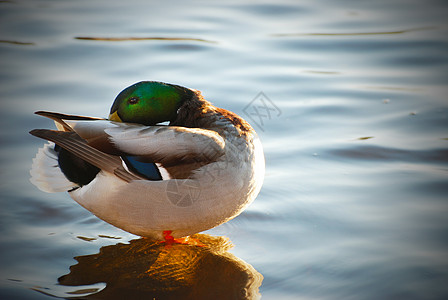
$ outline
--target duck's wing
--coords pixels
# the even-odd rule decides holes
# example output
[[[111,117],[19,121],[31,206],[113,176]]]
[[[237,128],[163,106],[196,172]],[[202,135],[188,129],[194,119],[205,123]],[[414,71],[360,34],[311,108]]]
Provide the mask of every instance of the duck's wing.
[[[36,114],[47,117],[55,121],[59,130],[66,131],[74,131],[90,146],[107,154],[121,156],[132,155],[136,156],[142,161],[154,162],[161,163],[165,166],[172,166],[181,163],[207,163],[213,161],[224,153],[225,141],[217,132],[210,130],[198,128],[192,128],[173,126],[147,126],[136,124],[113,122],[105,119],[82,116],[70,115],[45,111],[38,111]]]
[[[97,120],[105,120],[104,118],[100,118],[84,116],[72,115],[65,114],[53,112],[43,111],[36,111],[35,114],[49,118],[55,121],[56,127],[57,125],[58,130],[63,131],[72,131],[72,128],[63,120],[88,120],[92,121]]]
[[[137,156],[142,161],[162,163],[165,167],[182,163],[195,163],[202,162],[207,163],[215,160],[220,156],[224,154],[225,141],[217,132],[205,129],[173,126],[146,126],[135,124],[123,123],[101,120],[97,121],[75,120],[67,120],[66,122],[82,139],[86,140],[88,144],[106,153],[117,155],[130,155]]]
[[[88,145],[86,141],[81,138],[76,132],[71,131],[67,132],[63,131],[58,131],[43,129],[37,129],[30,131],[30,134],[43,139],[51,141],[89,163],[107,172],[111,173],[128,182],[134,180],[145,179],[137,175],[130,173],[123,168],[121,159],[117,156],[110,155],[100,151],[92,146]]]

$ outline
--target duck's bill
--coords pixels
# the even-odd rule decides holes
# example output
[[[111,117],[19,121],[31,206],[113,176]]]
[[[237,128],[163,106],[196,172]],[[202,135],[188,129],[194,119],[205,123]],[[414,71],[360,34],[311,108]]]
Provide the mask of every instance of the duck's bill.
[[[121,118],[118,115],[117,111],[113,112],[115,113],[110,114],[108,118],[110,121],[121,122],[122,122]]]

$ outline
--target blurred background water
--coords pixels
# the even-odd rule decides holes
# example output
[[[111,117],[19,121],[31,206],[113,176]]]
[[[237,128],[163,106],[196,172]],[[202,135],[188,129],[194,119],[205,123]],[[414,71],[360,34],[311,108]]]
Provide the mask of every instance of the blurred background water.
[[[57,279],[77,263],[73,257],[92,255],[107,245],[116,247],[138,238],[101,221],[72,201],[67,194],[45,194],[29,183],[30,162],[43,142],[27,134],[30,129],[52,127],[50,121],[32,114],[40,110],[105,117],[115,96],[125,87],[141,80],[158,80],[198,89],[214,104],[240,114],[254,125],[264,145],[267,167],[264,186],[255,202],[239,217],[206,233],[215,236],[228,236],[235,246],[230,253],[264,277],[259,289],[263,299],[448,299],[448,90],[448,2],[435,0],[353,1],[178,1],[32,0],[0,1],[0,158],[1,162],[0,201],[0,299],[50,299],[50,295],[73,296]],[[104,289],[100,279],[97,284],[84,289],[85,294]]]

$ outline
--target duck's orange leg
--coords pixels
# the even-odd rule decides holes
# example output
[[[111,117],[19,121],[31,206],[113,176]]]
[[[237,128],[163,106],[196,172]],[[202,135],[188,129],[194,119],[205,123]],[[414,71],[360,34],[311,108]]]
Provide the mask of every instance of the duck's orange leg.
[[[175,238],[171,235],[173,231],[169,230],[167,230],[162,232],[162,233],[164,237],[164,241],[159,242],[161,243],[165,243],[168,247],[174,244],[178,244],[189,245],[204,247],[205,245],[197,239],[189,237],[190,236],[179,238]]]

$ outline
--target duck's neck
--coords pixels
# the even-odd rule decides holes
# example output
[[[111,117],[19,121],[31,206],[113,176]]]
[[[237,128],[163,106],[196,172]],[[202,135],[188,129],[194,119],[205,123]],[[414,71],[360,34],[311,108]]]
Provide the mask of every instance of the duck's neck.
[[[205,128],[218,131],[224,130],[227,131],[231,131],[236,130],[238,135],[242,134],[245,135],[253,131],[252,127],[243,119],[237,115],[227,110],[215,107],[208,101],[204,99],[199,91],[196,91],[191,100],[187,101],[179,108],[176,120],[169,125],[197,128]]]
[[[182,104],[178,110],[177,117],[170,125],[178,126],[191,127],[196,127],[203,128],[205,119],[211,115],[214,111],[214,107],[211,103],[204,99],[199,91],[195,91],[193,97]]]

